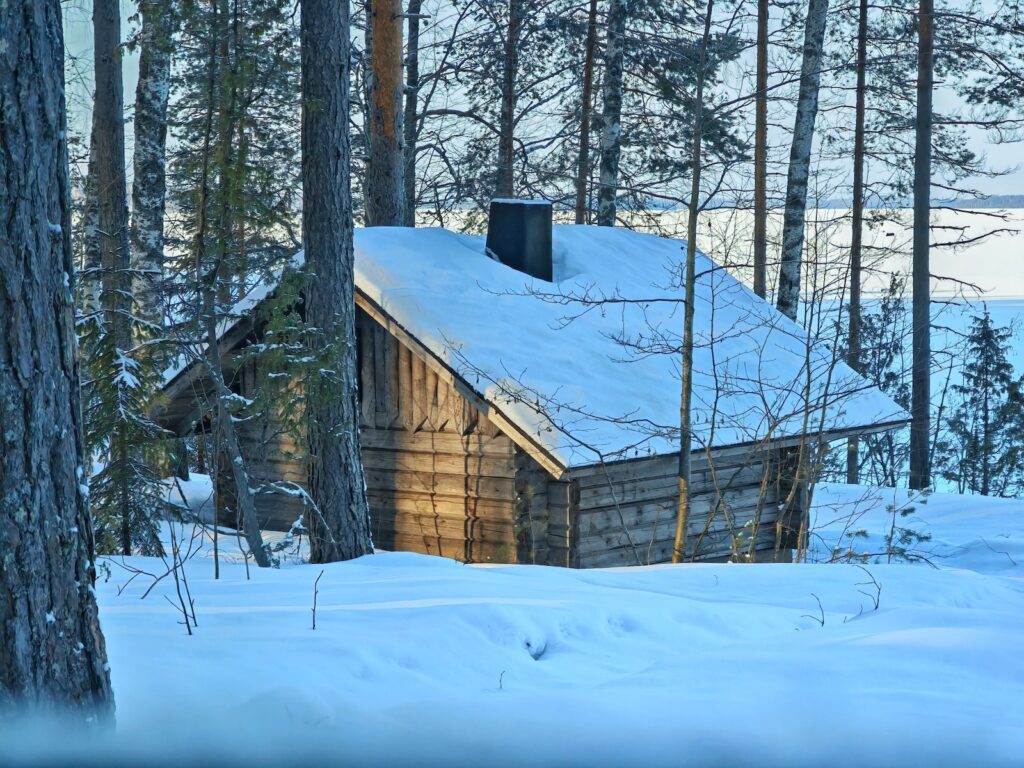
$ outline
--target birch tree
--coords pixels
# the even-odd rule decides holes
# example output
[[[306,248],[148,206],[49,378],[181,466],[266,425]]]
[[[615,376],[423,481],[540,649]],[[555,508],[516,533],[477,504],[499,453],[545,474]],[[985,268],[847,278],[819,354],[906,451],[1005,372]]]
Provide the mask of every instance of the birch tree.
[[[575,224],[586,224],[587,214],[588,182],[590,171],[590,146],[591,112],[593,108],[593,86],[597,37],[597,0],[590,0],[588,11],[586,38],[584,51],[583,80],[581,99],[580,134],[580,144],[577,164],[575,204],[574,208]]]
[[[623,61],[625,42],[625,29],[626,11],[625,0],[609,0],[607,21],[602,92],[603,104],[597,223],[602,226],[614,226],[616,219],[616,209],[622,129],[621,114],[623,95]]]
[[[159,325],[163,316],[160,287],[164,264],[165,164],[168,101],[170,89],[174,3],[166,0],[140,0],[142,26],[138,41],[140,47],[138,80],[135,103],[131,238],[134,293],[140,318],[147,324]],[[154,328],[150,328],[149,336],[153,335]]]
[[[0,9],[0,137],[4,137],[0,165],[0,273],[0,477],[0,667],[0,708],[27,704],[87,722],[111,719],[114,710],[105,647],[97,615],[92,527],[84,484],[85,454],[75,349],[74,270],[70,239],[71,228],[61,10],[59,0],[11,0]]]
[[[861,340],[861,297],[864,212],[866,134],[865,125],[866,121],[868,16],[869,0],[858,0],[856,72],[856,93],[853,165],[852,212],[850,262],[850,291],[848,307],[849,321],[847,361],[853,370],[860,372]],[[847,443],[847,483],[854,484],[859,482],[859,440],[853,436]]]
[[[408,27],[405,67],[406,77],[404,95],[403,133],[404,141],[404,213],[406,226],[415,226],[416,210],[418,206],[416,176],[416,163],[418,130],[420,74],[419,69],[420,25],[422,14],[422,0],[409,0],[406,14]]]
[[[309,492],[315,507],[307,516],[312,562],[321,563],[354,558],[371,552],[369,516],[359,450],[355,334],[353,223],[349,183],[350,149],[348,131],[349,93],[349,5],[328,0],[301,0],[303,227],[306,266],[311,275],[306,294],[306,319],[319,361],[312,391],[306,400],[309,450]]]
[[[768,0],[757,0],[756,45],[755,137],[754,142],[754,170],[753,289],[758,296],[765,298],[767,294],[767,162],[768,128],[768,31],[769,14]]]
[[[778,287],[776,305],[782,313],[796,320],[799,304],[807,191],[811,156],[818,105],[818,97],[828,5],[828,0],[810,0],[807,11],[798,99],[789,161]]]

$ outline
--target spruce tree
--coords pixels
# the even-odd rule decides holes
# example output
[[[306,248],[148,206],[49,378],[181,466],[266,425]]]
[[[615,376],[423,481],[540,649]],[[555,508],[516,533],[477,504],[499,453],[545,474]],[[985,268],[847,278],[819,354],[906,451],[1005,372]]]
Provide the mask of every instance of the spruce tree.
[[[953,387],[954,405],[939,444],[941,475],[961,493],[1000,496],[1011,496],[1020,490],[1024,469],[1018,440],[1024,425],[1024,401],[1021,390],[1021,381],[1016,377],[1008,356],[1012,334],[1009,329],[996,327],[987,309],[973,318],[966,342],[961,382]]]

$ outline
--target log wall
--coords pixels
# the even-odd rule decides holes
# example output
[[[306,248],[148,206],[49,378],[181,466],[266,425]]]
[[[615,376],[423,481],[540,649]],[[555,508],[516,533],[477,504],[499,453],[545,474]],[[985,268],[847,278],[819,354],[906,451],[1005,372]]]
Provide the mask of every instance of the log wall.
[[[547,543],[539,518],[546,489],[540,474],[547,475],[483,414],[413,352],[361,310],[357,314],[361,401],[361,444],[375,544],[382,549],[414,551],[454,558],[466,562],[531,562],[546,557]]]
[[[753,448],[713,451],[713,461],[706,455],[694,456],[691,477],[692,500],[685,529],[685,560],[754,559],[783,559],[794,544],[793,530],[801,525],[798,511],[780,517],[779,507],[787,489],[776,452]],[[578,494],[578,507],[568,528],[575,528],[575,537],[569,534],[569,549],[575,548],[575,564],[582,568],[648,564],[671,561],[675,535],[678,497],[677,457],[663,456],[571,471],[568,475]]]

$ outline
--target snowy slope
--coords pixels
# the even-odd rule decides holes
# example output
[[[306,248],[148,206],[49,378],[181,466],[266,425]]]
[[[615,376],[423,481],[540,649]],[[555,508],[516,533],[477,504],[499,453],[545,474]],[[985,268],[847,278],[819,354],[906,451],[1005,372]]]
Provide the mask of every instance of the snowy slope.
[[[131,576],[118,559],[110,560],[111,576],[97,586],[118,706],[118,733],[99,746],[45,730],[41,736],[0,721],[0,764],[50,762],[77,765],[200,764],[271,766],[338,764],[429,765],[528,765],[1013,766],[1024,753],[1024,723],[1019,712],[1024,683],[1024,560],[986,559],[972,543],[980,536],[966,521],[979,517],[982,537],[1018,554],[1024,541],[1024,503],[946,497],[930,501],[933,538],[953,547],[938,565],[692,565],[585,571],[530,566],[480,567],[414,554],[380,554],[324,568],[317,597],[317,630],[311,630],[313,591],[321,567],[301,564],[247,574],[225,538],[221,580],[214,582],[208,545],[186,565],[198,623],[193,636],[185,635],[169,578],[141,600],[152,579]],[[835,517],[839,504],[864,496],[866,489],[841,488],[820,495],[817,514]],[[130,558],[127,566],[162,573],[154,559]],[[884,506],[860,509],[862,519],[884,519]]]
[[[914,560],[946,567],[967,568],[985,573],[1024,576],[1024,500],[993,498],[942,493],[923,494],[902,489],[886,489],[836,484],[816,486],[812,518],[811,555],[814,560],[885,562],[892,559],[885,554],[887,536],[899,543],[903,532],[905,554],[897,556],[896,560]]]
[[[615,228],[557,226],[554,230],[555,285],[537,281],[486,257],[483,239],[438,229],[374,228],[355,233],[357,287],[570,467],[602,459],[671,452],[678,449],[679,347],[682,325],[680,273],[685,243]],[[811,347],[803,331],[701,254],[699,258],[695,329],[694,427],[697,445],[726,445],[800,433],[809,403],[808,427],[848,428],[905,419],[904,411],[841,364],[833,368],[827,351]]]

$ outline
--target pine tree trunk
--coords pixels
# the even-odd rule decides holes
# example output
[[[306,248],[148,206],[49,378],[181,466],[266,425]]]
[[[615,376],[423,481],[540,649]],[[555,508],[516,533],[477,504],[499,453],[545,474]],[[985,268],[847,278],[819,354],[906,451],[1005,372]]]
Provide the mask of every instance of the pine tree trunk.
[[[120,9],[118,0],[94,0],[93,9],[95,79],[95,100],[93,114],[93,127],[96,145],[97,185],[99,208],[99,241],[103,273],[101,301],[106,331],[119,354],[127,355],[131,347],[131,284],[127,194],[125,170],[124,106],[120,48]],[[115,478],[117,506],[121,520],[121,548],[123,554],[130,555],[132,542],[130,489],[127,471],[118,471]],[[119,426],[110,437],[109,460],[124,468],[129,466],[129,447],[123,420],[118,420]]]
[[[422,0],[409,0],[407,12],[408,20],[408,38],[405,65],[406,73],[405,101],[403,122],[405,159],[404,176],[404,200],[405,226],[414,227],[417,207],[416,180],[416,161],[418,129],[419,63],[420,16],[422,8]]]
[[[696,241],[701,189],[704,91],[707,63],[707,49],[710,43],[713,0],[707,0],[695,88],[695,104],[693,124],[691,187],[688,209],[686,260],[684,283],[684,323],[682,337],[680,424],[680,447],[677,484],[677,517],[672,559],[673,563],[683,562],[686,552],[686,525],[689,517],[692,438],[692,411],[694,332],[694,313],[696,270]]]
[[[868,0],[859,0],[857,47],[857,73],[855,121],[851,247],[848,354],[847,361],[854,371],[861,372],[861,313],[862,245],[864,202],[866,83],[868,18]],[[847,442],[847,482],[854,485],[859,481],[859,440],[853,436]]]
[[[518,72],[518,47],[521,18],[520,0],[508,0],[509,16],[507,33],[505,40],[500,101],[499,128],[495,197],[500,198],[511,198],[515,195],[514,172],[514,132],[516,101],[516,87]]]
[[[930,486],[930,359],[930,206],[933,72],[933,0],[920,0],[918,24],[918,62],[916,139],[913,194],[914,200],[912,286],[912,365],[910,475],[909,484],[912,489],[923,489]]]
[[[59,709],[63,715],[106,721],[113,716],[113,701],[94,593],[93,534],[82,482],[85,462],[75,338],[74,285],[63,73],[63,35],[59,0],[8,0],[0,14],[0,112],[0,211],[0,344],[0,545],[0,710],[14,704]]]
[[[590,137],[594,66],[597,35],[597,0],[590,0],[585,47],[583,81],[581,105],[580,144],[576,181],[575,224],[586,224],[587,214],[588,181],[590,173]]]
[[[319,366],[333,371],[307,398],[309,493],[316,508],[307,514],[312,562],[319,563],[349,559],[372,552],[369,518],[358,440],[354,287],[354,262],[351,195],[349,183],[350,149],[348,130],[349,98],[349,4],[326,0],[301,0],[303,224],[306,265],[313,276],[306,291],[306,321],[323,341],[318,353],[327,357]]]
[[[757,296],[765,298],[767,294],[767,154],[768,130],[767,107],[768,55],[768,0],[757,0],[756,68],[755,120],[754,173],[753,289]]]
[[[369,124],[367,128],[368,154],[365,185],[366,226],[400,226],[405,224],[404,202],[405,202],[402,93],[402,13],[401,0],[372,0],[369,6],[372,47],[370,54],[369,89]]]
[[[135,103],[131,239],[133,266],[133,290],[140,318],[147,322],[159,325],[163,316],[159,291],[164,266],[165,158],[173,26],[172,5],[164,0],[141,0],[140,7],[142,22],[139,73]]]
[[[597,222],[600,226],[614,226],[616,219],[616,202],[618,191],[619,162],[621,145],[621,122],[623,67],[626,9],[624,0],[609,0],[604,61],[605,67],[602,91],[603,105]]]
[[[800,295],[801,268],[810,162],[818,103],[818,96],[828,4],[828,0],[810,0],[807,13],[798,101],[789,162],[783,229],[783,238],[776,307],[794,321],[797,317]]]

